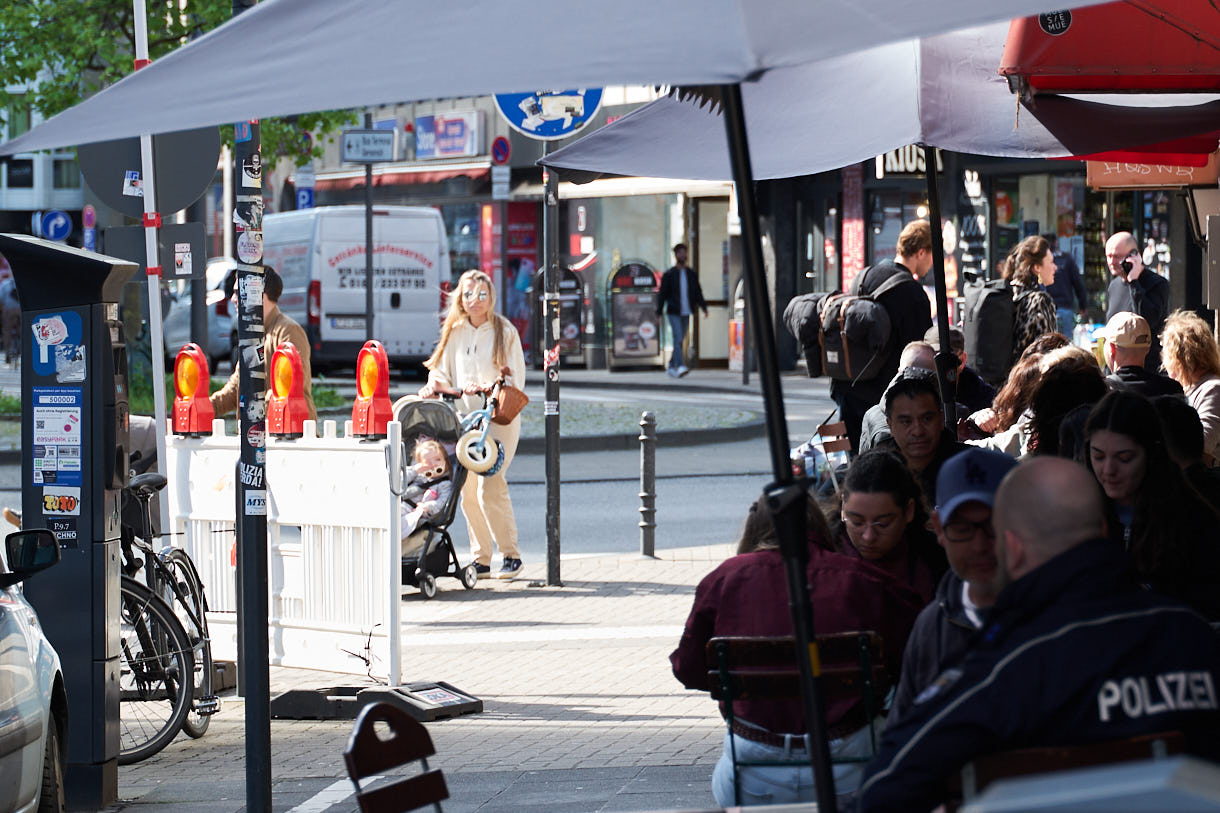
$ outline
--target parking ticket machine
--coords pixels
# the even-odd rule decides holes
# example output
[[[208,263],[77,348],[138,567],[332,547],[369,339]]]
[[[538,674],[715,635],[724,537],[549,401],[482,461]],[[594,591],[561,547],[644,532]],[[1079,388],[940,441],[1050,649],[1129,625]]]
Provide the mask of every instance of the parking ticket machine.
[[[24,590],[62,662],[68,705],[68,745],[65,787],[70,808],[99,808],[117,800],[117,757],[119,749],[119,587],[121,490],[127,482],[128,406],[126,346],[117,303],[121,287],[138,268],[134,263],[22,235],[0,234],[0,252],[12,267],[22,307],[22,522],[24,528],[47,528],[55,533],[61,548],[61,563],[26,583]]]

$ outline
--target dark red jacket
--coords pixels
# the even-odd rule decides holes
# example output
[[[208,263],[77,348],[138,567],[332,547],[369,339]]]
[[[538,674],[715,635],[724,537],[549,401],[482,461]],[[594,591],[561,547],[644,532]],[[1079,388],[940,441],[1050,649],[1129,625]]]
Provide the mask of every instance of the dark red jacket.
[[[677,649],[669,656],[675,676],[686,688],[708,691],[706,646],[711,637],[729,635],[793,635],[784,565],[778,550],[764,550],[732,557],[720,565],[697,585],[694,605]],[[885,661],[893,680],[897,681],[904,645],[923,603],[914,591],[864,562],[811,545],[807,573],[811,587],[815,634],[875,630],[882,638]],[[738,701],[733,708],[737,716],[776,733],[806,734],[800,700],[778,701]],[[849,699],[827,704],[827,725],[834,726],[845,716],[855,703]]]

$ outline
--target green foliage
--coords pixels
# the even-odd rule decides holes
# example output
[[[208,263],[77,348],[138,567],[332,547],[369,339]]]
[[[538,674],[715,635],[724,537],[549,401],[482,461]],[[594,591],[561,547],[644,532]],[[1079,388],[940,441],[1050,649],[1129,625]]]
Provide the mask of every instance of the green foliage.
[[[5,394],[0,394],[0,415],[7,416],[21,416],[21,398]]]
[[[133,72],[135,44],[132,2],[128,0],[24,0],[0,3],[0,87],[31,84],[27,97],[34,110],[49,118]],[[190,0],[185,5],[174,0],[145,0],[150,58],[154,60],[187,43],[190,39],[216,27],[231,17],[232,0]],[[261,120],[263,155],[291,157],[300,165],[322,154],[322,135],[355,120],[352,111],[325,111],[278,119]],[[301,153],[302,136],[304,132],[315,133],[311,154]],[[232,144],[232,126],[221,129],[227,143]]]
[[[312,389],[315,406],[318,410],[331,409],[350,405],[349,401],[340,396],[338,392],[332,388],[319,386]]]

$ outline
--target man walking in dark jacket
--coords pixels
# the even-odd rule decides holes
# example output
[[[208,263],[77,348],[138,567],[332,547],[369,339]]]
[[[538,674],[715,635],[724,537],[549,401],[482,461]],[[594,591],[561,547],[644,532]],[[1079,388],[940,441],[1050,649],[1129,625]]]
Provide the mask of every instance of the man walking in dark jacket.
[[[1056,307],[1059,331],[1068,338],[1072,339],[1076,313],[1083,317],[1087,314],[1088,296],[1076,262],[1071,255],[1058,249],[1058,235],[1052,232],[1043,235],[1050,247],[1056,268],[1053,282],[1046,288]]]
[[[934,600],[919,614],[905,650],[900,678],[887,724],[893,726],[905,714],[919,694],[949,665],[961,658],[996,597],[995,578],[996,571],[995,540],[992,519],[995,492],[1005,475],[1018,465],[1015,459],[996,451],[972,448],[951,457],[939,471],[936,489],[936,508],[932,516],[939,543],[944,549],[951,568],[942,578]]]
[[[890,343],[884,362],[872,378],[855,382],[832,380],[830,390],[831,396],[838,406],[854,451],[858,447],[863,416],[869,408],[880,401],[889,383],[898,371],[900,353],[909,342],[920,340],[932,323],[930,304],[921,286],[903,284],[886,291],[878,300],[891,319]],[[907,223],[898,237],[895,260],[885,260],[869,268],[852,283],[852,294],[870,295],[895,275],[902,274],[917,280],[930,272],[933,263],[930,225],[925,219]]]
[[[1217,684],[1220,680],[1220,642],[1204,619],[1182,605],[1140,588],[1122,548],[1105,539],[1105,508],[1099,488],[1087,470],[1070,460],[1039,456],[1010,472],[997,491],[994,518],[1000,594],[971,650],[918,696],[910,711],[885,732],[878,756],[871,762],[857,800],[859,811],[928,811],[942,803],[946,779],[976,756],[1022,747],[1090,744],[1169,730],[1183,731],[1188,751],[1214,759],[1220,735]]]
[[[690,371],[684,362],[684,342],[691,317],[697,308],[702,309],[705,319],[708,314],[708,308],[703,296],[696,271],[687,266],[688,248],[684,243],[674,245],[675,265],[663,273],[660,286],[656,312],[659,317],[665,310],[671,327],[673,348],[667,371],[673,377],[683,377]]]

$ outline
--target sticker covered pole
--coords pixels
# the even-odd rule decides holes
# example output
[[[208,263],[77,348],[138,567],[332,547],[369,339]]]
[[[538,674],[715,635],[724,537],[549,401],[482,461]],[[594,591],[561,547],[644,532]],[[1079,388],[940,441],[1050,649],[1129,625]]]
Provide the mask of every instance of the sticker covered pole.
[[[262,219],[263,210],[262,173],[258,122],[235,123],[234,210],[244,213],[236,227],[235,243],[238,262],[236,280],[238,327],[239,385],[238,409],[240,454],[238,470],[239,573],[241,661],[238,665],[245,689],[245,726],[247,810],[259,813],[271,812],[270,697],[268,655],[268,615],[267,492],[265,479],[267,359],[264,351],[263,296],[264,281]]]
[[[560,330],[558,206],[558,178],[553,170],[544,169],[544,219],[545,261],[543,302],[544,342],[543,346],[545,375],[544,408],[547,552],[547,586],[561,586],[560,557],[560,474],[559,447],[560,419],[559,414]],[[551,144],[548,140],[545,151],[550,152]]]

